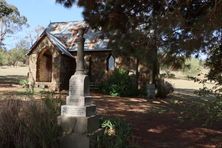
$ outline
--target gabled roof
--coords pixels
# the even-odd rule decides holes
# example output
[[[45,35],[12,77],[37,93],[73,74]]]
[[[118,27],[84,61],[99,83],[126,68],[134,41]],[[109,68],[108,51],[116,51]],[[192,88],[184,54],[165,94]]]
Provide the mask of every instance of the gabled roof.
[[[106,38],[104,38],[104,36],[101,32],[93,30],[83,21],[75,21],[71,22],[58,22],[50,23],[36,42],[34,43],[29,52],[28,55],[30,55],[35,48],[42,39],[46,35],[52,43],[56,46],[61,53],[66,55],[70,57],[73,57],[70,51],[77,51],[77,44],[75,43],[71,45],[73,40],[76,38],[77,33],[73,35],[73,30],[77,30],[80,28],[86,28],[84,36],[85,40],[84,49],[86,51],[109,51],[109,49],[107,49],[108,41],[110,41]]]

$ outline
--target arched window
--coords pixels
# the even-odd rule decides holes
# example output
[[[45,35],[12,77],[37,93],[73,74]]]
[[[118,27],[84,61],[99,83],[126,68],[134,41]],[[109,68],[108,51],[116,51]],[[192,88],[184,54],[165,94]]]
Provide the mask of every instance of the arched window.
[[[109,55],[107,59],[107,71],[111,71],[109,70],[113,71],[115,68],[115,58],[111,55]]]

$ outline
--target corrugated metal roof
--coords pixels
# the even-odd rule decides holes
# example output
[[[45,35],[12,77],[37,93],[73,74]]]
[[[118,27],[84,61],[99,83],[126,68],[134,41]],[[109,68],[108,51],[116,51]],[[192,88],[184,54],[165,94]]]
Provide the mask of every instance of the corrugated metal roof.
[[[93,30],[83,21],[78,21],[76,22],[70,22],[52,23],[48,26],[47,31],[49,32],[57,38],[65,45],[67,50],[72,51],[77,51],[77,45],[76,43],[72,44],[72,42],[76,37],[77,33],[78,32],[74,30],[78,30],[80,28],[86,28],[85,35],[84,33],[85,43],[85,51],[90,50],[97,50],[95,51],[103,50],[107,50],[108,40],[109,39],[104,38],[104,36],[101,32]]]
[[[81,28],[85,28],[85,32],[84,36],[85,40],[84,49],[86,51],[110,51],[107,47],[109,39],[105,38],[104,36],[101,32],[93,30],[83,21],[75,21],[71,22],[56,22],[50,23],[48,27],[44,31],[51,41],[61,52],[61,53],[66,55],[70,57],[73,57],[70,51],[77,51],[77,45],[74,41],[77,35],[77,31],[75,30],[79,30]],[[28,54],[29,55],[32,51],[35,46],[33,46]],[[41,40],[39,40],[35,41],[37,42]],[[36,43],[33,45],[38,44]]]
[[[58,40],[55,36],[50,33],[46,31],[47,36],[48,36],[50,41],[58,48],[60,48],[58,49],[62,52],[61,53],[73,58],[74,58],[70,52],[66,50],[66,48],[63,43]]]

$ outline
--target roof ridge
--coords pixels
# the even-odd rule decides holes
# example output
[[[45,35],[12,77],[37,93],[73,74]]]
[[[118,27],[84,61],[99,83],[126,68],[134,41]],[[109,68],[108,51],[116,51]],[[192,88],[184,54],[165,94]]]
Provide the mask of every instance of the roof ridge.
[[[83,20],[77,20],[75,21],[63,21],[59,22],[61,21],[55,22],[50,22],[48,26],[51,24],[62,23],[68,23],[81,22],[87,22]]]
[[[52,42],[53,42],[56,47],[63,53],[61,54],[64,54],[70,57],[74,58],[72,54],[68,51],[66,46],[55,36],[49,32],[47,30],[46,33],[47,35],[51,41]]]

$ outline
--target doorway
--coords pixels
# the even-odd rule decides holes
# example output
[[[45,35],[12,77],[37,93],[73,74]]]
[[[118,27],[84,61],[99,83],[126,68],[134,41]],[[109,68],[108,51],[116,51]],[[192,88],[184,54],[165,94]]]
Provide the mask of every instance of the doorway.
[[[51,82],[52,80],[52,53],[48,49],[46,50],[42,53],[40,53],[37,59],[37,82]]]

